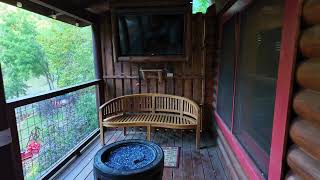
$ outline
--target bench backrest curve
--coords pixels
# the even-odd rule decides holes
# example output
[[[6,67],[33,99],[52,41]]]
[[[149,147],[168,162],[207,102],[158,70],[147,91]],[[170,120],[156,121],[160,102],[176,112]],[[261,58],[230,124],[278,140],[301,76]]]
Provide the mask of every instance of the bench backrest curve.
[[[136,94],[121,96],[113,99],[107,102],[100,107],[101,114],[104,118],[121,114],[126,113],[166,113],[175,114],[181,116],[187,116],[193,118],[197,121],[201,120],[200,119],[200,109],[198,105],[193,101],[187,98],[173,95],[164,94],[146,93]]]

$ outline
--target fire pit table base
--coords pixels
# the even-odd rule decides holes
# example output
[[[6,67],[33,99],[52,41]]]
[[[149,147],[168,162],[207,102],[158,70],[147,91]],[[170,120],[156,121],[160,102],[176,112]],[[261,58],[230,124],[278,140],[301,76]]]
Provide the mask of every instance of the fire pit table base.
[[[104,147],[98,151],[94,158],[94,166],[93,170],[95,179],[102,180],[150,180],[160,180],[162,179],[164,163],[164,156],[163,151],[160,146],[154,143],[149,141],[139,140],[126,140],[113,143]]]

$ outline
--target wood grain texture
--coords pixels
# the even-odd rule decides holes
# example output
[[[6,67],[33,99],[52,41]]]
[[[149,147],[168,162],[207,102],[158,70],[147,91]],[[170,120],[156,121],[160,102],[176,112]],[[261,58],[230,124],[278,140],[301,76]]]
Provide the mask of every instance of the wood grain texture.
[[[221,145],[219,145],[220,150],[223,151],[223,150],[225,151],[227,156],[225,158],[231,159],[230,160],[232,165],[227,167],[233,168],[236,174],[236,176],[232,179],[248,179],[248,177],[246,177],[245,173],[240,164],[238,160],[228,144],[222,133],[219,129],[217,129],[218,137],[218,139],[221,143]]]
[[[304,30],[301,35],[300,42],[300,50],[303,56],[310,58],[315,57],[320,57],[320,25],[316,25],[314,26],[313,26]]]
[[[163,62],[141,63],[135,63],[121,62],[114,61],[114,44],[112,42],[113,30],[111,22],[111,17],[110,13],[103,14],[101,19],[103,26],[101,29],[102,44],[104,52],[103,54],[104,68],[104,79],[106,83],[106,101],[122,95],[142,93],[156,93],[169,94],[188,97],[200,104],[204,104],[205,98],[205,94],[204,87],[206,87],[205,83],[210,81],[211,75],[209,73],[213,59],[213,51],[206,51],[206,49],[213,49],[214,33],[211,32],[215,30],[213,22],[215,18],[214,8],[208,11],[211,16],[204,16],[199,14],[195,15],[191,15],[191,9],[188,2],[183,0],[165,1],[148,1],[147,3],[144,1],[134,1],[134,4],[133,1],[123,0],[111,2],[117,7],[121,7],[125,5],[129,7],[140,7],[148,8],[154,6],[166,6],[173,7],[175,3],[178,4],[188,4],[188,13],[191,20],[189,23],[191,32],[189,53],[190,55],[188,62]],[[163,82],[158,82],[157,77],[147,76],[146,80],[141,77],[140,69],[163,69],[168,70],[173,73],[173,77],[166,77],[166,72],[163,73]],[[211,116],[204,116],[204,127],[206,127]],[[208,73],[208,81],[204,80]],[[211,106],[211,104],[207,104],[204,106]],[[204,27],[205,21],[207,25]],[[205,30],[205,28],[211,31]]]
[[[312,122],[313,124],[317,124],[319,128],[320,126],[320,92],[309,90],[303,90],[296,94],[296,95],[293,100],[293,106],[294,110],[299,116],[305,120]]]
[[[319,161],[314,159],[308,155],[302,150],[296,146],[292,146],[288,152],[287,160],[288,164],[294,173],[296,174],[303,179],[310,180],[318,180],[320,176],[320,163]]]
[[[218,138],[217,140],[217,144],[218,144],[220,151],[221,149],[222,158],[226,161],[227,167],[232,167],[228,169],[228,171],[230,175],[231,178],[235,180],[239,180],[239,178],[235,171],[234,166],[233,168],[232,163],[230,159],[227,154],[226,150],[221,141],[222,140]]]
[[[99,108],[99,119],[101,139],[101,143],[105,144],[102,134],[104,134],[104,127],[131,127],[142,126],[147,127],[147,139],[150,140],[151,128],[158,127],[176,129],[196,129],[196,147],[199,148],[200,139],[201,111],[197,103],[189,99],[183,97],[171,95],[150,93],[145,93],[143,94],[137,94],[121,96],[108,101]]]
[[[104,65],[103,69],[104,71],[104,75],[108,75],[111,76],[115,74],[114,65],[113,61],[112,60],[113,57],[112,38],[111,21],[111,15],[109,11],[108,13],[106,13],[104,17],[101,18],[101,38],[102,42],[101,43],[104,54],[103,52],[102,56]],[[110,99],[116,96],[115,91],[116,88],[114,79],[105,79],[106,83],[106,100]]]
[[[151,140],[161,146],[177,146],[181,148],[178,168],[164,168],[163,180],[184,180],[188,179],[197,180],[201,179],[210,180],[227,180],[229,176],[228,172],[224,168],[226,164],[224,160],[217,157],[221,155],[220,150],[212,141],[211,132],[206,132],[202,135],[204,140],[200,151],[194,148],[193,132],[187,131],[158,129],[151,133]],[[96,140],[74,161],[67,167],[61,171],[54,179],[68,179],[72,180],[76,179],[83,180],[81,179],[92,180],[93,178],[93,158],[95,154],[101,147],[98,140]],[[145,129],[138,128],[134,129],[129,128],[128,131],[128,135],[124,136],[120,131],[114,131],[108,130],[106,133],[105,138],[108,144],[112,142],[129,139],[145,139],[146,134]],[[185,156],[182,154],[185,153]]]
[[[304,58],[299,58],[300,64],[297,68],[296,75],[296,81],[299,86],[302,87],[293,98],[293,109],[298,116],[293,120],[289,129],[289,133],[293,144],[287,155],[287,161],[291,169],[291,171],[287,174],[286,179],[294,180],[299,179],[319,179],[320,175],[320,126],[320,82],[319,84],[320,76],[320,20],[320,0],[304,0],[302,11],[302,15],[303,27],[302,25],[299,44],[300,52]]]
[[[305,88],[314,90],[319,91],[320,91],[320,58],[315,58],[307,60],[299,65],[297,70],[296,77],[298,84]]]
[[[292,141],[309,154],[313,156],[316,159],[320,160],[320,128],[305,120],[298,118],[291,124],[291,126],[289,131]]]
[[[302,15],[303,15],[303,19],[306,24],[311,25],[320,24],[320,1],[318,0],[305,0]]]

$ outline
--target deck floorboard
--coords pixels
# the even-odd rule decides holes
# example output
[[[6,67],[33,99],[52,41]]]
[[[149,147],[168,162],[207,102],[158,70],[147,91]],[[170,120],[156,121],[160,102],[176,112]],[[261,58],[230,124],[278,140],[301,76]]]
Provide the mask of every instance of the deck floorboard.
[[[155,129],[151,136],[153,141],[163,146],[176,146],[181,147],[179,162],[179,168],[164,168],[163,180],[187,180],[191,179],[198,180],[206,180],[213,179],[222,180],[230,178],[230,176],[223,158],[221,153],[213,137],[207,133],[203,133],[202,136],[200,150],[195,149],[195,133],[188,130],[183,131],[179,130],[175,130]],[[98,139],[96,139],[87,149],[56,176],[55,179],[82,180],[94,180],[93,169],[93,158],[95,154],[101,147]],[[106,131],[106,145],[117,141],[129,139],[146,139],[145,128],[128,128],[126,137],[121,129],[117,131]]]

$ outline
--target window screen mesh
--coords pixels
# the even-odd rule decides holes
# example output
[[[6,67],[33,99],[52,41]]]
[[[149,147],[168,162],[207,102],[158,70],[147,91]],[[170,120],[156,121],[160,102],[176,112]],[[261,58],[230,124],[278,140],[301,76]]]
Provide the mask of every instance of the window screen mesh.
[[[233,87],[234,68],[235,52],[235,18],[230,19],[224,26],[224,30],[222,36],[222,44],[220,65],[219,74],[218,96],[217,107],[217,111],[220,116],[225,123],[230,129],[232,121],[231,117],[232,115],[232,109]]]
[[[236,88],[235,111],[234,122],[235,132],[236,136],[251,157],[256,163],[266,177],[267,176],[272,132],[275,95],[280,48],[282,17],[282,4],[278,1],[271,1],[263,0],[261,1],[256,1],[246,10],[241,14],[240,37],[240,56],[237,69]]]

